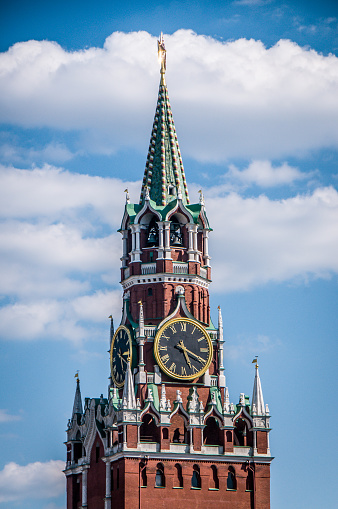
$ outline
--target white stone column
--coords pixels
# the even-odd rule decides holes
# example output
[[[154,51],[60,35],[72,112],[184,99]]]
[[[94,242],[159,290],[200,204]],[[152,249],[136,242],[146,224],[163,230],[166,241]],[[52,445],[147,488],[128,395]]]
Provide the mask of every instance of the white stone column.
[[[194,241],[193,237],[194,227],[195,225],[191,223],[189,223],[186,225],[188,232],[188,251],[187,249],[188,257],[188,261],[193,261],[195,260],[194,253]]]
[[[164,229],[164,255],[165,259],[171,259],[170,237],[170,223],[169,221],[165,221],[164,223],[163,221]]]
[[[203,229],[203,240],[204,254],[203,252],[204,265],[208,267],[210,266],[210,262],[209,264],[210,257],[208,251],[208,238],[209,232],[207,229]]]
[[[134,261],[137,262],[141,261],[140,258],[140,256],[142,252],[140,248],[140,237],[141,225],[139,224],[134,224],[133,227],[135,234],[135,244]]]
[[[87,506],[87,470],[85,467],[82,471],[82,508],[86,508]]]
[[[158,253],[158,259],[162,259],[164,256],[163,257],[164,243],[164,239],[163,230],[164,226],[163,222],[157,222],[158,228],[159,228],[158,232],[159,236]]]
[[[134,225],[131,225],[132,241],[131,261],[132,263],[135,259],[135,244],[136,246],[135,237],[135,232]]]
[[[126,261],[128,257],[128,230],[123,230],[122,235],[123,254],[121,258],[122,263],[122,267],[126,267]]]
[[[110,462],[106,462],[106,485],[105,504],[105,509],[111,509],[111,466]]]

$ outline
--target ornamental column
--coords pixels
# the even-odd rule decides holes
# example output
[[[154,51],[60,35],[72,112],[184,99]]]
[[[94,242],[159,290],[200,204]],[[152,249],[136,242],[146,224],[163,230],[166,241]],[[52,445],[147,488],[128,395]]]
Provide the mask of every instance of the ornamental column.
[[[157,222],[158,228],[159,228],[158,232],[159,236],[158,243],[158,259],[162,259],[164,256],[163,257],[164,245],[164,237],[163,233],[164,223],[162,222]]]
[[[84,468],[82,471],[82,503],[81,507],[84,509],[85,508],[87,508],[87,468]]]
[[[208,267],[210,266],[210,262],[209,264],[210,257],[208,251],[208,236],[209,232],[207,229],[203,229],[203,242],[204,254],[203,252],[204,265]]]
[[[170,237],[170,223],[169,221],[165,221],[164,223],[163,221],[164,229],[164,255],[165,259],[171,259]]]
[[[111,466],[110,462],[106,462],[106,484],[105,503],[105,509],[111,509]]]

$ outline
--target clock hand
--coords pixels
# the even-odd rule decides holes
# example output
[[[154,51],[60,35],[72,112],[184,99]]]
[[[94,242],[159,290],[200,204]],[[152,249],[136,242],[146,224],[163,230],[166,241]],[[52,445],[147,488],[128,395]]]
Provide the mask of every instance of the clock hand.
[[[189,367],[190,368],[191,368],[191,364],[190,360],[186,351],[186,347],[184,345],[183,341],[181,340],[177,345],[183,352],[185,359],[186,360]]]
[[[186,351],[186,348],[182,340],[176,345],[176,346],[183,351],[186,361],[189,367],[191,368],[192,366]]]
[[[196,358],[199,362],[204,363],[207,361],[193,352],[189,350],[185,347],[184,347],[186,352],[190,355]]]

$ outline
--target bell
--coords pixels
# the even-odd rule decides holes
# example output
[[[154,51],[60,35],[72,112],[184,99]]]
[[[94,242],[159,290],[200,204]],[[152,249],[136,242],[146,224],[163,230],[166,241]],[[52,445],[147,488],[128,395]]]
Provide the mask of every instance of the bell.
[[[148,239],[147,240],[147,244],[149,245],[153,245],[157,243],[157,237],[156,232],[154,228],[152,228],[149,233]]]

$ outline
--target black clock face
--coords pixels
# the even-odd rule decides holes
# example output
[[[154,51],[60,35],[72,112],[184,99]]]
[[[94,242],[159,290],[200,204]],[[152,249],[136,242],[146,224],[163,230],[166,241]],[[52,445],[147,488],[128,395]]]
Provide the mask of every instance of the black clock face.
[[[158,332],[155,339],[154,348],[155,357],[161,369],[171,377],[183,380],[191,380],[200,377],[209,367],[212,357],[212,343],[208,334],[203,327],[193,320],[187,319],[180,318],[171,320],[162,327]]]
[[[110,356],[111,368],[111,376],[114,382],[117,387],[121,387],[124,385],[125,377],[126,372],[128,363],[131,363],[132,347],[131,340],[131,336],[130,332],[127,327],[121,325],[116,331],[113,338],[111,346]]]

